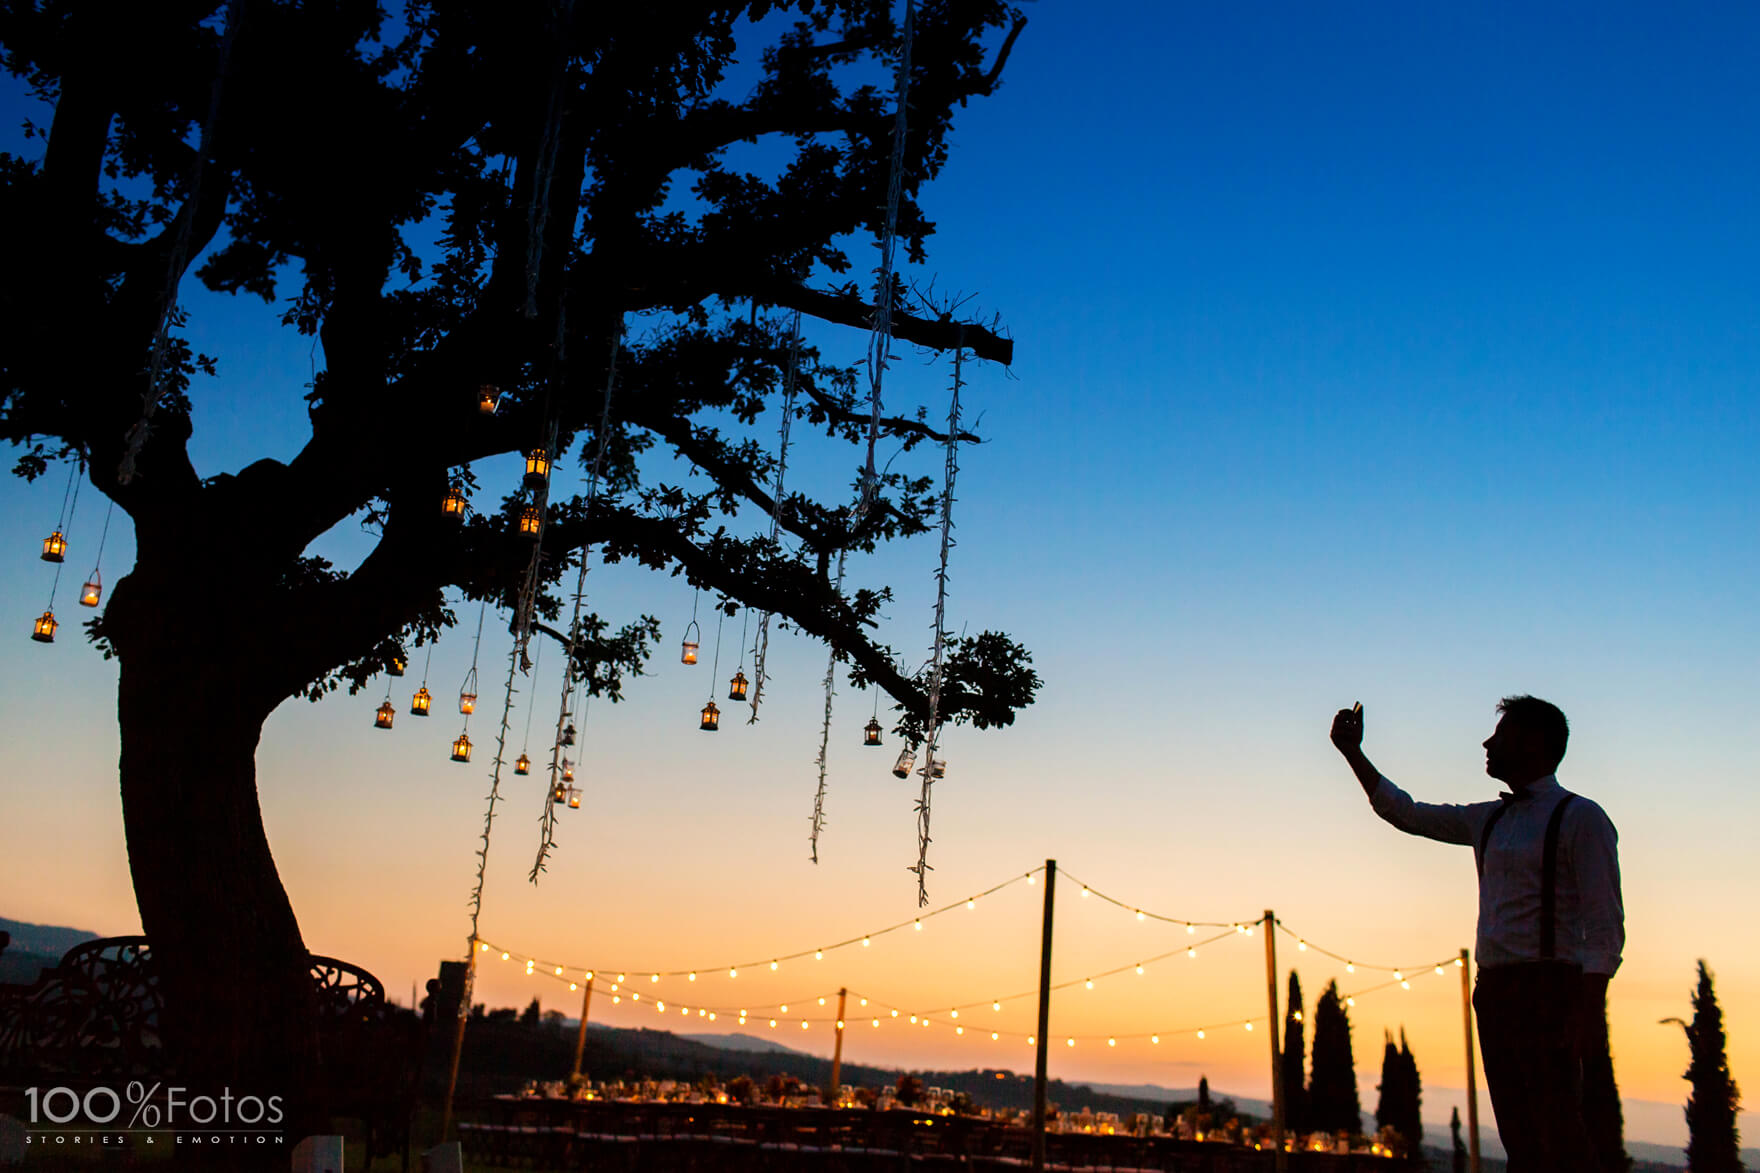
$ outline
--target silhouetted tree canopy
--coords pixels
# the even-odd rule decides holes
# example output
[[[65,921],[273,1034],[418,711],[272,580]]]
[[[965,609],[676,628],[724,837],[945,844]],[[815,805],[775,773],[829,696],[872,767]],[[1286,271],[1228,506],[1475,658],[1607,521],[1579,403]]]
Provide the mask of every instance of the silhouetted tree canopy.
[[[1311,1128],[1317,1131],[1359,1133],[1361,1129],[1361,1110],[1354,1066],[1348,1014],[1338,991],[1336,981],[1331,981],[1317,1002],[1313,1016],[1314,1036],[1311,1055],[1308,1097]]]
[[[1722,1013],[1715,994],[1713,976],[1704,960],[1698,962],[1698,983],[1692,999],[1694,1014],[1691,1024],[1682,1023],[1690,1048],[1690,1064],[1683,1076],[1692,1086],[1684,1112],[1690,1135],[1687,1151],[1688,1169],[1694,1173],[1737,1173],[1742,1169],[1737,1121],[1740,1102],[1740,1091],[1729,1070]]]
[[[1284,1097],[1285,1126],[1289,1131],[1299,1134],[1308,1131],[1308,1099],[1304,1076],[1305,1054],[1305,1025],[1301,986],[1296,971],[1290,970],[1288,982],[1283,1044],[1279,1058]]]

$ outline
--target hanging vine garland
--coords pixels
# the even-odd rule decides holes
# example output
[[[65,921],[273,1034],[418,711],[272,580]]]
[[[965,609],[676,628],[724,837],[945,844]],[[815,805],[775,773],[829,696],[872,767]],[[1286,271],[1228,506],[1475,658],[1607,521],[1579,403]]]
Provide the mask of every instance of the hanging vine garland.
[[[953,546],[951,513],[958,467],[957,451],[963,352],[963,326],[957,335],[945,452],[944,486],[941,504],[941,536],[934,621],[934,636],[929,687],[929,714],[926,728],[925,759],[921,768],[922,783],[916,809],[918,825],[919,859],[911,869],[918,876],[919,906],[927,905],[926,874],[930,867],[926,860],[929,846],[932,785],[946,765],[936,759],[941,728],[940,702],[944,683],[946,635],[945,616],[949,553]]]
[[[561,696],[549,774],[549,786],[540,820],[540,846],[528,878],[534,885],[545,868],[548,854],[555,846],[555,792],[562,779],[561,754],[564,728],[573,709],[573,693],[576,671],[576,656],[580,640],[581,612],[592,544],[589,538],[582,543],[570,625]],[[610,435],[610,419],[623,326],[621,317],[612,336],[605,389],[592,462],[589,468],[586,513],[589,525],[600,486]]]
[[[788,356],[785,369],[784,394],[779,431],[779,443],[770,532],[770,542],[773,549],[780,552],[781,518],[790,429],[797,387],[799,354],[801,344],[800,313],[797,309],[793,315]],[[767,662],[769,627],[772,612],[766,610],[761,616],[753,646],[754,668],[748,724],[756,724],[764,685],[767,679]]]
[[[492,763],[490,792],[486,797],[486,809],[477,857],[478,867],[474,886],[470,901],[472,960],[474,965],[475,944],[478,939],[479,920],[486,877],[486,868],[496,807],[500,801],[499,786],[515,688],[515,676],[519,667],[522,653],[517,641],[509,652],[503,711],[498,731],[496,750]]]
[[[861,528],[876,496],[878,484],[875,456],[882,412],[884,374],[890,358],[893,294],[898,212],[902,191],[914,23],[914,0],[905,0],[900,54],[895,81],[895,114],[884,224],[879,243],[881,254],[867,359],[870,390],[870,415],[860,496],[849,516],[849,532],[852,537]],[[820,748],[815,760],[818,774],[810,832],[810,858],[818,863],[818,840],[824,825],[824,803],[827,787],[827,756],[834,697],[837,648],[831,647],[824,683],[825,695]],[[842,598],[848,550],[847,540],[840,550],[833,587],[835,597]]]

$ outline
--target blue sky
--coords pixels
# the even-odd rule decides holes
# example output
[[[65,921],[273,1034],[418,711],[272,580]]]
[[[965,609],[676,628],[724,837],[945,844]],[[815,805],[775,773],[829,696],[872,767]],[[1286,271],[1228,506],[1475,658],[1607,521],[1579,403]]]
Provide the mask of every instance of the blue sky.
[[[1353,6],[1034,3],[1000,91],[957,116],[949,166],[922,198],[937,225],[928,274],[1001,316],[1018,343],[1013,371],[973,370],[969,401],[991,443],[963,457],[951,617],[1021,637],[1047,681],[1042,700],[1008,732],[951,736],[935,848],[947,899],[1055,855],[1096,884],[1162,893],[1197,917],[1254,915],[1265,906],[1398,955],[1446,955],[1471,940],[1471,867],[1375,823],[1323,736],[1333,709],[1363,700],[1372,758],[1422,797],[1487,797],[1478,748],[1500,694],[1530,690],[1561,703],[1578,731],[1563,781],[1602,801],[1623,832],[1633,950],[1614,990],[1614,1041],[1633,1095],[1673,1100],[1684,1055],[1654,1020],[1682,1012],[1697,956],[1719,970],[1738,1078],[1760,1055],[1760,952],[1726,927],[1745,922],[1760,875],[1743,830],[1754,823],[1755,530],[1760,219],[1755,213],[1760,11],[1749,5]],[[594,939],[691,939],[748,916],[752,938],[894,921],[911,907],[909,799],[854,749],[834,759],[832,857],[816,871],[804,860],[823,653],[790,643],[766,723],[692,740],[701,684],[663,654],[626,705],[597,712],[593,805],[547,889],[524,885],[528,809],[515,807],[489,907],[545,952],[572,955],[574,892],[604,893],[587,917]],[[394,988],[456,949],[481,788],[444,772],[442,721],[419,755],[366,729],[373,698],[286,705],[269,726],[261,759],[271,837],[313,946],[379,966]],[[24,637],[48,584],[35,552],[61,498],[52,482],[7,487],[0,578],[18,636],[0,651],[0,726],[17,747],[0,799],[23,860],[80,873],[48,890],[15,871],[0,880],[6,915],[124,932],[131,912],[113,783],[112,668],[71,638],[43,650]],[[271,309],[191,292],[197,347],[222,356],[222,378],[198,386],[196,463],[206,473],[296,450],[310,341],[275,334]],[[920,541],[853,568],[857,582],[893,581],[892,643],[927,643],[932,546]],[[691,605],[683,585],[612,569],[593,581],[610,614],[660,613],[671,647]],[[1460,1085],[1451,1002],[1411,1014],[1430,1085]],[[354,924],[347,893],[392,874],[410,876],[407,923],[373,932]],[[890,401],[944,408],[945,370],[906,361],[888,381]],[[1072,1077],[1168,1080],[1147,1060],[1066,1058]],[[1260,1054],[1246,1046],[1208,1070],[1252,1095]],[[469,662],[468,630],[442,644],[435,675],[448,690]],[[746,902],[691,873],[686,858],[742,876]],[[800,476],[843,484],[842,458],[802,457]],[[838,738],[853,738],[868,705],[844,692]],[[818,331],[832,353],[861,354],[859,333]],[[1357,1034],[1365,1065],[1379,1020],[1364,1004]],[[946,1056],[918,1043],[884,1058],[923,1063]],[[360,542],[340,532],[319,546],[343,560]]]

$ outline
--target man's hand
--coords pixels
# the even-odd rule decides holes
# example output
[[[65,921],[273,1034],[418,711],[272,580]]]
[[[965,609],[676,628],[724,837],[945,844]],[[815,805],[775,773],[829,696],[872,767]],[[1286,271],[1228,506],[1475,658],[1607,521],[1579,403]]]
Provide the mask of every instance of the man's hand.
[[[1363,738],[1363,714],[1360,705],[1352,709],[1342,709],[1335,715],[1330,734],[1331,741],[1339,751],[1349,757],[1354,752],[1360,752]]]

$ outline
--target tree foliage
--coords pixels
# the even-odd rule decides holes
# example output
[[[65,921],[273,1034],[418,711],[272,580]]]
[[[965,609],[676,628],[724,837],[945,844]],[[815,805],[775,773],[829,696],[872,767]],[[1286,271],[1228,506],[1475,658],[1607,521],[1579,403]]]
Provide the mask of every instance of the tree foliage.
[[[1361,1132],[1361,1109],[1354,1066],[1348,1012],[1338,991],[1336,981],[1331,981],[1317,1002],[1314,1014],[1314,1036],[1308,1097],[1311,1128],[1318,1131],[1343,1132],[1355,1135]]]
[[[1390,1032],[1385,1033],[1381,1079],[1378,1089],[1379,1097],[1374,1117],[1379,1130],[1390,1130],[1398,1136],[1405,1153],[1421,1160],[1423,1132],[1421,1114],[1421,1083],[1415,1060],[1402,1029],[1397,1047]]]
[[[1298,1135],[1310,1131],[1307,1090],[1304,1077],[1305,1055],[1305,1025],[1301,986],[1296,971],[1291,970],[1288,981],[1283,1045],[1279,1058],[1284,1100],[1284,1116],[1286,1129]]]
[[[1728,1066],[1723,1016],[1715,994],[1713,976],[1702,958],[1698,963],[1698,982],[1692,1000],[1694,1014],[1691,1024],[1682,1023],[1690,1049],[1690,1064],[1683,1076],[1692,1086],[1684,1112],[1689,1130],[1687,1166],[1691,1173],[1738,1173],[1742,1169],[1737,1121],[1741,1095]]]

